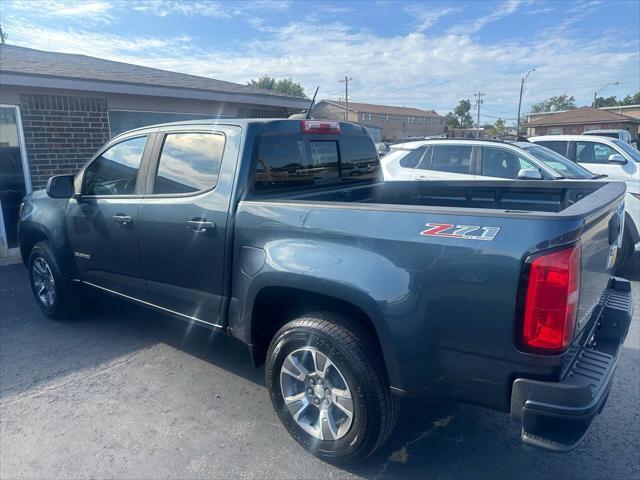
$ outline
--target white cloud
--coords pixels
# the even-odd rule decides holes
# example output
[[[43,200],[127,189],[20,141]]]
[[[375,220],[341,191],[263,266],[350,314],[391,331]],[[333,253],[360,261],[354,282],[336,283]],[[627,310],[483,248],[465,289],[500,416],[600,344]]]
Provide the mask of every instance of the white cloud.
[[[522,0],[505,0],[500,4],[489,14],[482,16],[471,22],[462,24],[451,29],[451,33],[464,33],[468,34],[478,32],[488,24],[497,21],[516,12],[521,5],[526,2]]]
[[[592,97],[594,89],[610,81],[620,80],[622,85],[607,92],[623,96],[636,90],[640,77],[640,51],[637,40],[633,43],[615,42],[616,32],[607,33],[608,41],[571,36],[568,31],[548,35],[543,32],[507,41],[487,43],[467,34],[451,32],[428,36],[419,32],[386,37],[377,33],[352,29],[338,22],[325,24],[307,23],[291,23],[279,28],[265,24],[258,40],[244,43],[242,49],[199,46],[188,36],[143,36],[132,38],[89,30],[56,28],[52,25],[12,20],[3,26],[10,35],[10,43],[36,48],[83,54],[242,83],[265,74],[299,80],[309,95],[320,84],[319,98],[335,98],[343,93],[344,85],[337,82],[346,74],[354,77],[349,89],[352,100],[431,108],[445,114],[462,98],[469,98],[479,90],[485,91],[484,104],[488,115],[515,118],[520,78],[531,66],[537,69],[528,80],[524,106],[556,94],[574,95],[579,104],[587,104]]]
[[[18,14],[38,17],[43,18],[64,18],[93,23],[109,23],[113,18],[112,14],[113,4],[107,1],[91,0],[86,1],[76,0],[41,0],[37,1],[11,0],[4,0],[5,4],[3,8],[11,10]]]
[[[416,27],[417,31],[424,32],[436,24],[439,19],[447,15],[460,11],[460,9],[455,7],[450,7],[434,8],[428,4],[413,4],[405,7],[405,12],[406,12],[415,19]]]

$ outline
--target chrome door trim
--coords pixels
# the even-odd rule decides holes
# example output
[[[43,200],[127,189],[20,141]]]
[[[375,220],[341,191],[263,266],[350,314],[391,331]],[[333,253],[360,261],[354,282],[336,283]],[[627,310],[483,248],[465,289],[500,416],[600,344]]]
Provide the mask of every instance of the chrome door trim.
[[[167,312],[169,313],[197,323],[203,324],[208,327],[219,328],[224,328],[223,325],[213,323],[202,320],[195,317],[189,316],[161,306],[118,292],[86,281],[81,280],[81,283],[107,292],[150,307]]]

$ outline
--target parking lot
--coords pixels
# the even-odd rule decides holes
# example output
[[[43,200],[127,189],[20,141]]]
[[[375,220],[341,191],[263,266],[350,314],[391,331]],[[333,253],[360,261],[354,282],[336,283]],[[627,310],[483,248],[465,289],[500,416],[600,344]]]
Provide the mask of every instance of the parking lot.
[[[404,403],[398,428],[382,449],[362,464],[338,469],[309,455],[290,438],[273,412],[263,380],[264,369],[253,369],[244,348],[231,339],[116,300],[105,299],[78,321],[60,324],[46,319],[39,311],[29,289],[27,273],[22,265],[0,266],[0,477],[5,478],[344,478],[560,478],[627,479],[640,477],[640,298],[640,254],[624,273],[634,280],[636,310],[608,402],[582,446],[567,454],[552,454],[521,444],[518,426],[508,415],[474,407],[451,404]]]

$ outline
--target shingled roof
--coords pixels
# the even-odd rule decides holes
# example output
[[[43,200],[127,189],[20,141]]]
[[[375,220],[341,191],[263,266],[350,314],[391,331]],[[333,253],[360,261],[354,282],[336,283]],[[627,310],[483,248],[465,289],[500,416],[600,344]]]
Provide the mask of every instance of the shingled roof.
[[[590,107],[582,107],[553,114],[547,114],[523,125],[528,127],[543,126],[566,125],[592,124],[615,123],[623,122],[640,123],[640,119],[630,117],[609,111]]]
[[[14,74],[98,81],[123,84],[142,85],[235,94],[255,95],[295,100],[301,100],[300,97],[211,78],[192,75],[108,60],[84,55],[51,52],[10,45],[0,45],[0,74]]]
[[[384,114],[400,116],[438,117],[441,116],[433,110],[425,110],[409,107],[403,107],[382,105],[353,102],[349,101],[349,110],[360,113]],[[322,100],[328,103],[336,105],[342,108],[345,108],[345,103],[340,101]]]

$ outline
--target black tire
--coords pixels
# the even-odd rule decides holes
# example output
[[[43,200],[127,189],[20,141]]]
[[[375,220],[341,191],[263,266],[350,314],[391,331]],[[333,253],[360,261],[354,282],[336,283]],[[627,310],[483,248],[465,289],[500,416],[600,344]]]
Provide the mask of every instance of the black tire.
[[[373,336],[357,322],[342,314],[330,312],[314,312],[287,323],[274,336],[267,354],[266,371],[266,381],[273,405],[281,421],[288,431],[299,444],[319,458],[334,463],[351,463],[364,459],[378,448],[388,438],[396,424],[398,413],[398,399],[391,394],[381,352]],[[329,359],[342,374],[351,392],[353,412],[351,424],[344,436],[335,440],[322,440],[311,435],[299,425],[285,404],[281,387],[281,368],[288,355],[306,347],[315,349]]]
[[[616,259],[615,268],[616,273],[623,269],[628,260],[632,257],[635,247],[633,243],[632,237],[630,232],[625,228],[623,235],[622,245],[620,250]]]
[[[45,315],[50,318],[56,320],[71,320],[76,316],[83,304],[83,296],[80,286],[64,279],[57,261],[50,245],[47,241],[40,241],[31,250],[28,261],[30,280],[31,287],[37,304]],[[43,285],[38,280],[38,268],[43,265],[42,261],[50,271],[52,279],[50,283],[51,289],[54,293],[52,303],[47,303],[42,300],[39,294],[40,289],[38,285]]]

